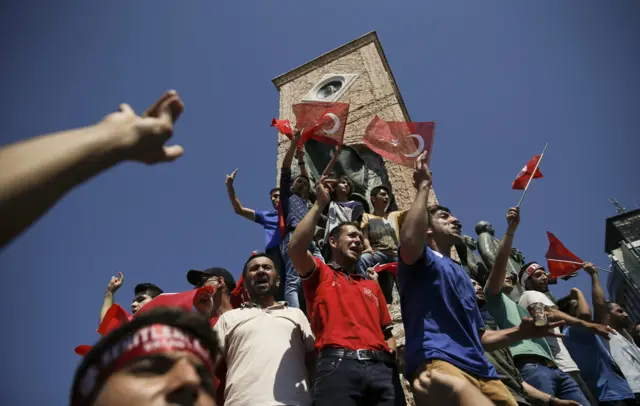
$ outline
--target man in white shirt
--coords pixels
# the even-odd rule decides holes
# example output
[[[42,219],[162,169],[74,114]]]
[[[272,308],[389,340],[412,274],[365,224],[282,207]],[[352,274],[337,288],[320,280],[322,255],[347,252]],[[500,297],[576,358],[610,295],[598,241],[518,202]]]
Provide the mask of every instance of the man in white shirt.
[[[612,357],[624,375],[629,385],[637,400],[640,402],[640,349],[635,344],[633,338],[628,330],[632,323],[627,313],[621,306],[616,303],[607,301],[605,295],[604,290],[599,280],[598,271],[594,268],[585,268],[585,271],[590,275],[592,282],[592,299],[594,311],[594,320],[615,329],[618,334],[611,334],[608,345]]]
[[[546,312],[550,322],[563,320],[568,325],[576,325],[581,326],[608,340],[610,329],[605,326],[585,321],[571,316],[557,309],[557,307],[546,294],[548,291],[548,283],[546,271],[542,266],[534,262],[531,262],[524,265],[521,270],[519,276],[520,284],[526,289],[521,297],[518,304],[529,311],[533,315],[532,306],[537,303],[542,303],[545,307]],[[566,348],[561,338],[555,337],[545,337],[548,343],[556,364],[560,370],[571,376],[578,384],[582,391],[592,404],[598,404],[597,400],[589,390],[586,384],[581,377],[579,369]],[[560,334],[559,328],[555,328],[555,332]]]
[[[301,309],[289,307],[286,302],[275,302],[275,296],[278,291],[280,280],[272,260],[265,253],[254,253],[245,264],[243,271],[243,283],[251,298],[251,303],[244,304],[241,308],[228,311],[221,316],[214,328],[218,335],[222,354],[227,366],[225,397],[225,406],[251,406],[292,405],[307,406],[312,404],[310,392],[310,366],[315,364],[314,349],[315,339],[308,321]]]

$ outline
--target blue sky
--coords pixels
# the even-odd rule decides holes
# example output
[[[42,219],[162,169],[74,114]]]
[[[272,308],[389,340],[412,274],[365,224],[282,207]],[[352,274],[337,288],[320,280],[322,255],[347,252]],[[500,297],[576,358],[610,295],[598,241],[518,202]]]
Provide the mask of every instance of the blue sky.
[[[640,3],[633,1],[597,2],[417,1],[413,2],[349,1],[300,2],[296,1],[178,2],[161,1],[111,2],[54,2],[37,0],[0,5],[0,30],[3,40],[1,85],[4,93],[2,144],[49,132],[92,124],[126,101],[140,112],[167,88],[178,89],[187,107],[174,136],[187,150],[181,161],[165,166],[121,165],[71,193],[33,228],[0,253],[4,287],[1,297],[3,337],[0,403],[16,405],[64,405],[78,357],[72,352],[75,345],[95,341],[98,315],[106,285],[112,275],[121,270],[126,278],[116,300],[128,307],[135,283],[151,280],[169,292],[189,289],[184,273],[191,267],[225,266],[237,275],[250,251],[264,247],[262,229],[234,215],[225,195],[224,175],[240,167],[235,189],[246,207],[269,208],[268,192],[275,184],[276,133],[268,125],[278,111],[278,94],[271,79],[367,32],[377,31],[413,121],[438,120],[432,165],[435,190],[441,202],[452,209],[470,235],[477,220],[486,219],[503,233],[505,212],[520,196],[509,187],[521,167],[549,141],[549,148],[541,168],[546,178],[535,181],[522,207],[522,222],[514,244],[530,259],[542,260],[547,247],[546,230],[552,231],[579,256],[605,267],[609,264],[603,251],[605,218],[615,213],[607,198],[614,196],[631,209],[640,198],[634,174],[638,174],[640,62],[637,43],[640,33]],[[588,277],[583,276],[553,288],[555,295],[565,295],[573,285],[588,289]]]

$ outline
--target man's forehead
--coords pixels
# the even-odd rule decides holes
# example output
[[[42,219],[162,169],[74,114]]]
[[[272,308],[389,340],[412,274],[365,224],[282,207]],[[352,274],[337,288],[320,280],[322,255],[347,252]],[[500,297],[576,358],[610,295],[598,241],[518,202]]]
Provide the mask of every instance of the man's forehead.
[[[250,260],[247,267],[251,267],[257,265],[269,264],[273,265],[273,262],[269,257],[265,256],[260,256]]]

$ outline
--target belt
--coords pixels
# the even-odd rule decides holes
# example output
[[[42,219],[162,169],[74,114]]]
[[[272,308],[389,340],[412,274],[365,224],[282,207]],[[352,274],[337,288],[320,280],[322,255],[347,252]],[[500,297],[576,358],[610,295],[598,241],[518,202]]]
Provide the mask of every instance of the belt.
[[[552,361],[540,356],[534,355],[519,355],[514,358],[514,363],[518,366],[522,366],[523,364],[527,364],[531,363],[535,364],[544,365],[550,368],[557,368],[556,364]]]
[[[360,361],[371,361],[389,363],[395,363],[395,358],[390,353],[383,351],[361,349],[357,350],[353,350],[337,348],[329,348],[320,351],[320,358],[327,357],[335,357],[347,359],[352,359]]]

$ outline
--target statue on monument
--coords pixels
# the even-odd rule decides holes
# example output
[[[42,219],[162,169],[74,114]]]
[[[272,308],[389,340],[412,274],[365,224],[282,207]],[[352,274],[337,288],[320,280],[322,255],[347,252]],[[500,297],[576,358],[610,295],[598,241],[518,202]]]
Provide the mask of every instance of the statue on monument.
[[[475,227],[475,231],[478,236],[478,250],[482,259],[488,270],[492,270],[496,257],[500,242],[495,236],[495,231],[491,224],[486,221],[479,221]],[[512,252],[507,264],[507,275],[514,275],[517,280],[521,267],[525,264],[524,255],[518,250],[512,247]],[[519,284],[515,284],[511,297],[517,301],[523,292],[523,288]]]
[[[467,235],[463,235],[461,244],[456,245],[457,252],[462,264],[474,279],[481,283],[485,282],[489,272],[481,257],[477,252],[477,244],[473,237]]]

